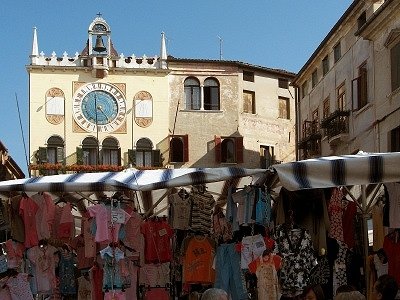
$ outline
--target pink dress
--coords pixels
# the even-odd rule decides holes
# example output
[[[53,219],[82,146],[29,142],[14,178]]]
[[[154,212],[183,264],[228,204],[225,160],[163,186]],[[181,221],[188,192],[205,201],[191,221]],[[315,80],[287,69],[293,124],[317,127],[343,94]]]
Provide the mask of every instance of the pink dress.
[[[25,248],[23,244],[21,243],[16,242],[10,239],[8,240],[7,240],[5,244],[5,248],[7,253],[7,260],[8,268],[13,269],[17,269],[21,266],[24,252]]]

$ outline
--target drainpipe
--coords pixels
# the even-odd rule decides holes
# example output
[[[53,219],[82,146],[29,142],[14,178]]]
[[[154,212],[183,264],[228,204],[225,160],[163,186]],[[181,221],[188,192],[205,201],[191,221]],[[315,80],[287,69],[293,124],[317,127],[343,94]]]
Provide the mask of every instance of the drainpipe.
[[[298,103],[299,97],[298,88],[295,84],[294,86],[295,94],[295,147],[296,161],[300,160],[299,159],[298,140],[298,136],[299,132],[298,127],[299,122],[300,110]]]

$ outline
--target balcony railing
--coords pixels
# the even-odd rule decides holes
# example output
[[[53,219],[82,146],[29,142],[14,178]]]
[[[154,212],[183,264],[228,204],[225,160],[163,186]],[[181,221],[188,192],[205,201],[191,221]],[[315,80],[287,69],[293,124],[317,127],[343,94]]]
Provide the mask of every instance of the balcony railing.
[[[330,115],[321,122],[321,127],[325,129],[325,135],[330,139],[341,134],[348,134],[349,132],[349,119],[350,111],[347,111],[337,110]]]

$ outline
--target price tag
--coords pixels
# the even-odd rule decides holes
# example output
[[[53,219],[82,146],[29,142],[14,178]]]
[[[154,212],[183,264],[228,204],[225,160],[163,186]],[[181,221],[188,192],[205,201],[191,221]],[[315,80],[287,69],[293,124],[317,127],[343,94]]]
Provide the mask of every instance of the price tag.
[[[167,233],[166,229],[164,228],[160,230],[159,231],[159,235],[160,237],[166,235]]]
[[[125,215],[123,211],[119,210],[113,210],[111,213],[111,218],[114,223],[123,224],[125,223]]]

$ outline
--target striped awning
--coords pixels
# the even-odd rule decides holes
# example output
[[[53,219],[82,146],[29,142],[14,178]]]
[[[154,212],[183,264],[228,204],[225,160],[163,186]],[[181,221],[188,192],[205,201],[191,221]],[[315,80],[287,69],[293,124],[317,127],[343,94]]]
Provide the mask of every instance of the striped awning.
[[[146,170],[129,169],[119,172],[83,173],[70,174],[46,176],[0,182],[0,192],[16,191],[33,192],[47,191],[48,192],[74,192],[97,191],[114,191],[130,189],[140,191],[146,191],[174,187],[194,185],[229,180],[227,179],[251,176],[258,177],[264,175],[268,171],[264,169],[250,169],[230,167],[224,168],[192,168],[170,169]]]
[[[337,186],[360,185],[365,185],[373,183],[392,182],[400,181],[400,152],[380,153],[368,153],[360,152],[355,155],[333,156],[323,157],[276,165],[272,167],[277,171],[281,185],[289,190],[294,190],[316,188],[325,188]]]

